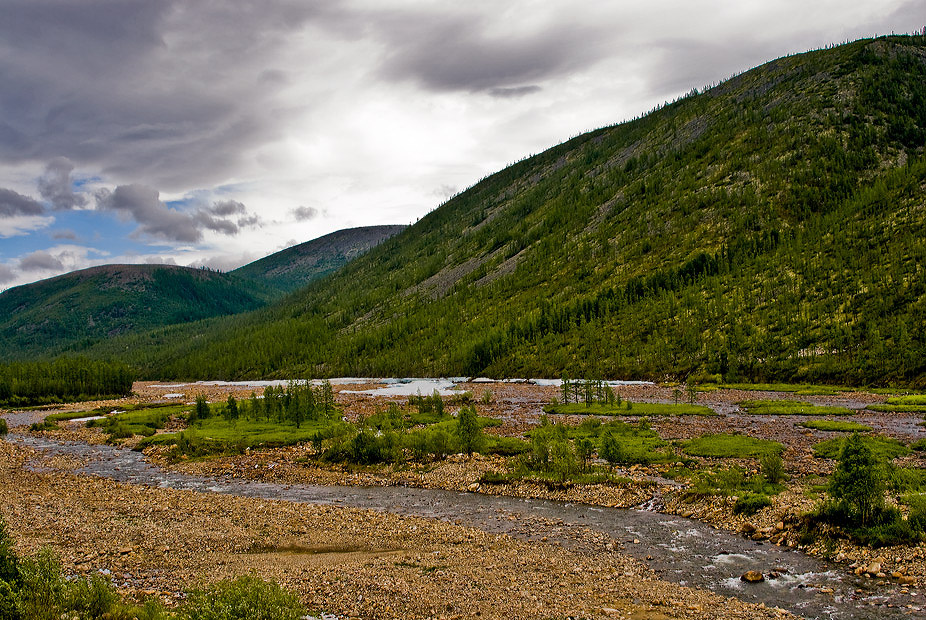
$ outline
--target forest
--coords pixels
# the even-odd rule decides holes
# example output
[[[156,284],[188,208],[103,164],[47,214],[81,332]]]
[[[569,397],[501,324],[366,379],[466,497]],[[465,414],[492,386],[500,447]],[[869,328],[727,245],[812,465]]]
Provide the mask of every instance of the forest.
[[[84,358],[59,358],[52,362],[20,362],[0,365],[0,407],[18,407],[126,396],[131,393],[135,373],[127,364],[91,360]]]

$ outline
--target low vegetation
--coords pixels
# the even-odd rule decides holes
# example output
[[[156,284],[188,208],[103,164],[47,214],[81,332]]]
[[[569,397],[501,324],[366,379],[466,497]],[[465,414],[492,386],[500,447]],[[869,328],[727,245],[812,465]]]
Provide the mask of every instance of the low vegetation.
[[[754,415],[794,415],[817,416],[831,415],[835,416],[854,415],[854,411],[844,407],[815,405],[807,402],[786,400],[754,400],[740,402],[739,405],[746,413]]]
[[[872,404],[867,406],[867,409],[882,412],[921,412],[926,413],[926,395],[919,394],[917,395],[909,395],[890,398],[884,403]]]
[[[869,426],[850,421],[820,420],[809,420],[800,424],[801,427],[822,431],[835,432],[867,432],[873,430]]]
[[[688,415],[711,416],[718,414],[708,407],[688,404],[654,403],[634,403],[627,400],[619,404],[596,403],[587,405],[581,403],[561,404],[549,404],[544,407],[544,412],[551,414],[622,416],[669,416]]]
[[[880,436],[873,436],[853,435],[853,443],[861,443],[880,461],[888,461],[909,454],[910,448],[899,441],[890,437]],[[848,439],[844,437],[838,437],[816,444],[813,448],[813,455],[818,458],[838,459],[844,448]]]
[[[4,620],[50,620],[54,619],[107,620],[297,620],[306,616],[306,610],[298,599],[275,584],[250,576],[224,581],[188,591],[185,601],[175,610],[167,610],[157,598],[150,598],[141,603],[125,602],[108,579],[98,574],[87,576],[67,574],[51,550],[43,549],[31,557],[19,557],[15,552],[4,521],[0,517],[0,617]]]
[[[757,458],[772,454],[779,455],[785,449],[781,443],[738,434],[711,434],[686,441],[681,443],[682,449],[687,455],[712,458]]]

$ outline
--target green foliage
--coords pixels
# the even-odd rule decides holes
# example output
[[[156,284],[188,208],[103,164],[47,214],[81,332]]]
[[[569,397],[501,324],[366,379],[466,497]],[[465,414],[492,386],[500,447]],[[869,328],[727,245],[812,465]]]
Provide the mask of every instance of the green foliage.
[[[758,415],[805,415],[809,416],[832,415],[852,415],[856,412],[844,407],[832,406],[822,406],[800,401],[782,400],[757,400],[753,401],[744,401],[737,404],[749,414]]]
[[[24,362],[0,364],[0,407],[20,407],[53,403],[80,401],[120,397],[130,394],[135,373],[125,364],[113,362],[94,361],[84,358],[60,358],[50,362]]]
[[[873,524],[874,518],[884,506],[884,460],[877,455],[863,439],[861,435],[854,433],[843,442],[834,472],[831,479],[828,493],[838,508],[845,512],[853,524],[865,526]]]
[[[765,453],[760,460],[760,470],[765,480],[771,484],[778,484],[784,481],[787,476],[784,469],[783,461],[779,453]]]
[[[0,582],[4,582],[16,585],[19,581],[19,560],[13,548],[13,541],[8,531],[8,527],[5,520],[0,515]]]
[[[0,436],[4,436],[8,434],[9,428],[8,430],[8,425],[6,419],[2,418],[0,418]]]
[[[907,396],[889,398],[885,403],[868,405],[867,409],[875,411],[894,412],[926,412],[926,395],[905,395]]]
[[[662,416],[685,415],[713,416],[718,414],[708,407],[688,404],[650,403],[632,403],[628,399],[619,404],[598,403],[587,405],[583,403],[561,404],[549,404],[544,407],[545,412],[551,414],[586,415],[621,416]]]
[[[298,620],[307,613],[296,596],[285,591],[276,584],[249,575],[233,580],[220,581],[205,588],[195,589],[189,593],[187,599],[177,612],[177,620]]]
[[[484,443],[481,426],[478,421],[478,416],[474,407],[462,407],[458,413],[457,418],[456,434],[461,450],[468,455],[480,450]]]
[[[837,395],[841,392],[853,390],[851,388],[835,386],[780,383],[723,383],[718,381],[716,387],[722,389],[753,391],[765,391],[795,393],[799,395],[812,396],[816,395],[827,396]]]
[[[848,421],[818,420],[811,420],[799,424],[803,427],[822,431],[835,432],[867,432],[873,430],[869,426],[854,422]]]
[[[911,449],[895,439],[883,436],[859,436],[859,440],[867,446],[868,450],[872,452],[879,461],[888,461],[909,454]],[[813,448],[814,457],[834,459],[838,458],[844,448],[847,438],[839,437],[816,444]]]
[[[735,466],[719,470],[704,470],[697,472],[688,493],[695,496],[712,495],[736,495],[751,494],[761,496],[771,496],[779,493],[785,488],[780,484],[769,482],[763,475],[748,476],[743,468]],[[746,500],[755,502],[759,500]]]
[[[737,434],[711,434],[689,440],[682,443],[682,450],[692,456],[716,458],[752,458],[779,454],[784,450],[784,446],[780,443]]]
[[[734,514],[742,514],[748,516],[753,515],[764,508],[772,505],[773,503],[770,497],[766,495],[748,492],[737,499],[734,505],[733,510]]]

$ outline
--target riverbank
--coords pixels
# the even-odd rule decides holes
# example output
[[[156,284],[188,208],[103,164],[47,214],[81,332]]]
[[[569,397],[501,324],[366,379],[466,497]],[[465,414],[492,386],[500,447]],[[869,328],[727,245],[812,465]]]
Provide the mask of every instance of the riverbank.
[[[617,542],[597,532],[574,527],[569,534],[579,540],[569,549],[539,541],[528,543],[445,522],[340,507],[308,505],[133,485],[70,473],[67,460],[45,462],[36,451],[0,441],[0,505],[21,554],[29,554],[46,545],[55,550],[67,571],[85,573],[104,571],[122,591],[133,596],[157,596],[171,603],[179,600],[185,588],[200,581],[252,574],[275,580],[297,593],[314,611],[359,618],[624,618],[629,619],[788,618],[791,614],[659,580],[642,563],[616,551]],[[33,472],[25,463],[35,459],[45,470]]]

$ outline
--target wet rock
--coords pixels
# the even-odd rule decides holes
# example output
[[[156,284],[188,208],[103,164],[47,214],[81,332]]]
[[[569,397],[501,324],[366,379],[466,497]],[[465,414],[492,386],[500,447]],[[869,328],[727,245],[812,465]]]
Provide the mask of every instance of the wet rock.
[[[741,581],[748,583],[756,583],[763,582],[765,579],[763,574],[758,571],[750,570],[745,573],[740,577]]]

